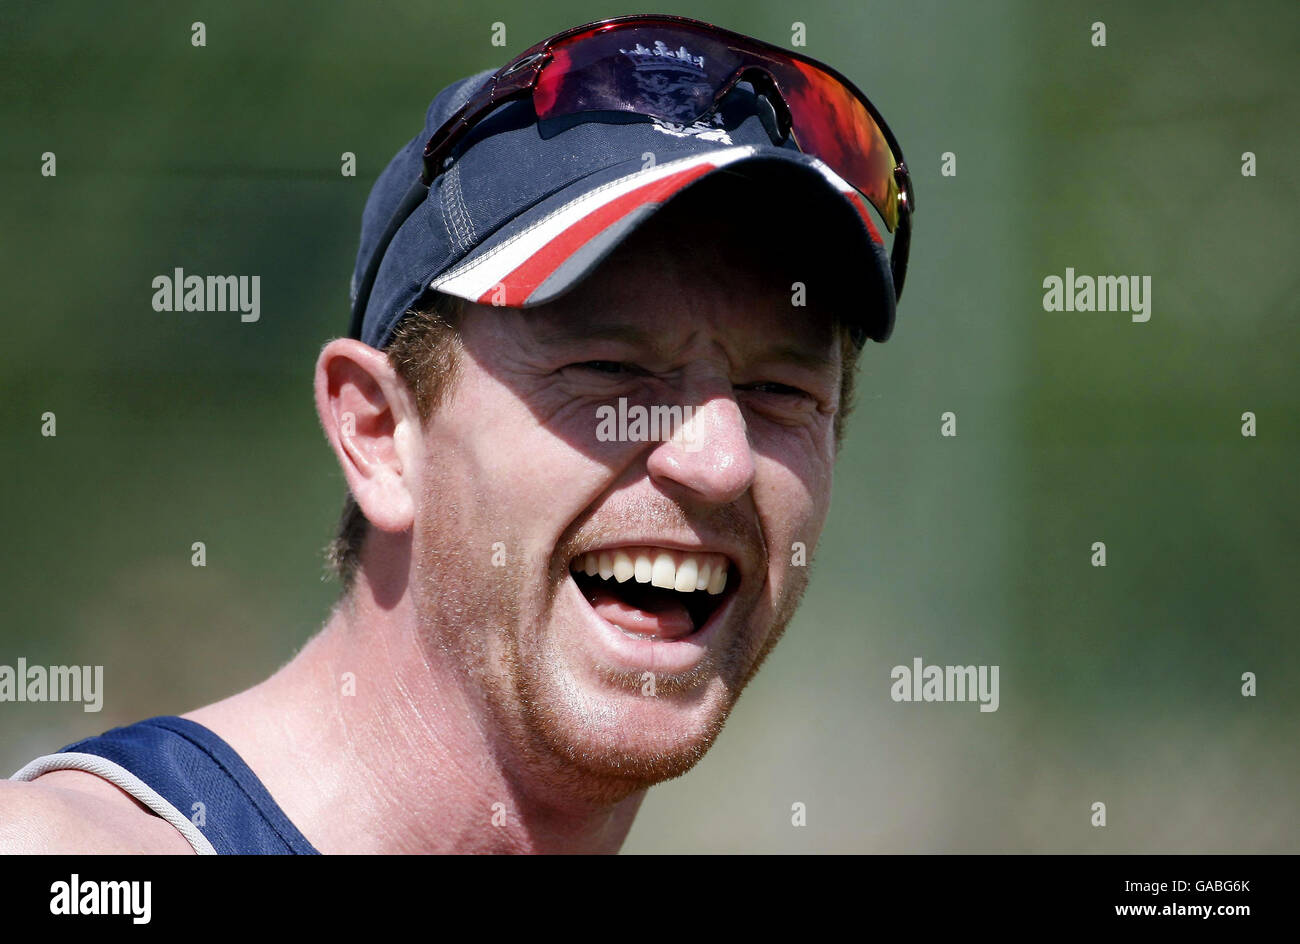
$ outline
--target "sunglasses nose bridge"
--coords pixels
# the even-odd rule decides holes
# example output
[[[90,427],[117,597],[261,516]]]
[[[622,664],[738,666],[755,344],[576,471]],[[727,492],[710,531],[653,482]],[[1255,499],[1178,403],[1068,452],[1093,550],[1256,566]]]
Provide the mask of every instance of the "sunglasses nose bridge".
[[[792,126],[792,114],[774,75],[765,67],[751,63],[740,67],[728,83],[719,97],[729,91],[740,81],[748,81],[756,93],[764,96],[771,106],[775,116],[780,139],[789,137]]]

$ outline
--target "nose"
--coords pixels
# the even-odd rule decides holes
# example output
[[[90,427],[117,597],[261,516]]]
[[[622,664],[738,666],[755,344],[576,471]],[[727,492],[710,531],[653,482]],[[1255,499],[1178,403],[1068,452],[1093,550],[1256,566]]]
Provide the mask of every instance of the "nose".
[[[755,467],[744,416],[735,398],[718,394],[692,410],[689,422],[684,422],[672,439],[658,443],[648,457],[647,468],[652,480],[686,490],[698,499],[717,504],[725,504],[736,500],[750,488],[754,481]]]

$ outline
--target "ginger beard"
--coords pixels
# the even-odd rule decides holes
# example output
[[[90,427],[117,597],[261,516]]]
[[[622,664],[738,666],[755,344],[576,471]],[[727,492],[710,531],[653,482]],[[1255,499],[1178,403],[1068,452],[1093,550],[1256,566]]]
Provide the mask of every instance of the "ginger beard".
[[[435,476],[421,503],[413,557],[415,603],[422,627],[421,644],[444,653],[458,675],[469,698],[479,702],[493,741],[553,788],[594,803],[611,803],[690,770],[711,746],[740,695],[782,635],[807,585],[807,567],[788,567],[789,555],[769,561],[751,503],[688,511],[662,494],[639,500],[603,496],[540,553],[507,553],[505,566],[491,566],[492,534],[507,548],[529,547],[521,527],[499,512],[483,518],[484,509],[507,510],[507,505],[451,487],[451,477]],[[602,665],[572,640],[589,630],[574,609],[584,605],[570,574],[570,563],[580,551],[650,527],[689,530],[693,526],[738,536],[759,550],[756,569],[739,586],[716,645],[701,663],[681,675],[655,673],[653,697],[646,694],[644,675]]]

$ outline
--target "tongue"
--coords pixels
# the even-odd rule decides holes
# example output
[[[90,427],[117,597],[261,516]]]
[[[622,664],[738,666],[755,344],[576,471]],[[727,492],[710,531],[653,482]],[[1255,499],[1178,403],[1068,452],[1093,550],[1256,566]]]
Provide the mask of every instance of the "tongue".
[[[666,639],[672,639],[687,635],[694,630],[693,620],[683,604],[668,598],[644,602],[642,606],[634,606],[620,599],[612,593],[601,588],[594,588],[587,593],[588,599],[596,613],[613,624],[631,633]]]

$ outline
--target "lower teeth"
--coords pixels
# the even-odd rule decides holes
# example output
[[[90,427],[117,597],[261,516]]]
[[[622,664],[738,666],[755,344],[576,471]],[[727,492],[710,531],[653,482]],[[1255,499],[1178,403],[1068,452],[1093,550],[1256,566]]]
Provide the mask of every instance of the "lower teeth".
[[[648,585],[635,585],[621,584],[614,588],[596,578],[578,572],[571,575],[589,604],[595,604],[597,589],[611,590],[627,605],[643,609],[652,615],[655,611],[654,600],[638,599],[638,594],[660,594],[672,592],[661,588],[653,588]],[[685,633],[674,638],[683,638],[699,631],[723,602],[717,598],[707,598],[708,605],[702,607],[694,604],[706,604],[706,599],[699,593],[689,595],[689,600],[678,600],[686,607],[691,618],[691,628]],[[617,626],[629,638],[644,640],[664,639],[666,637],[653,633],[642,633]]]

